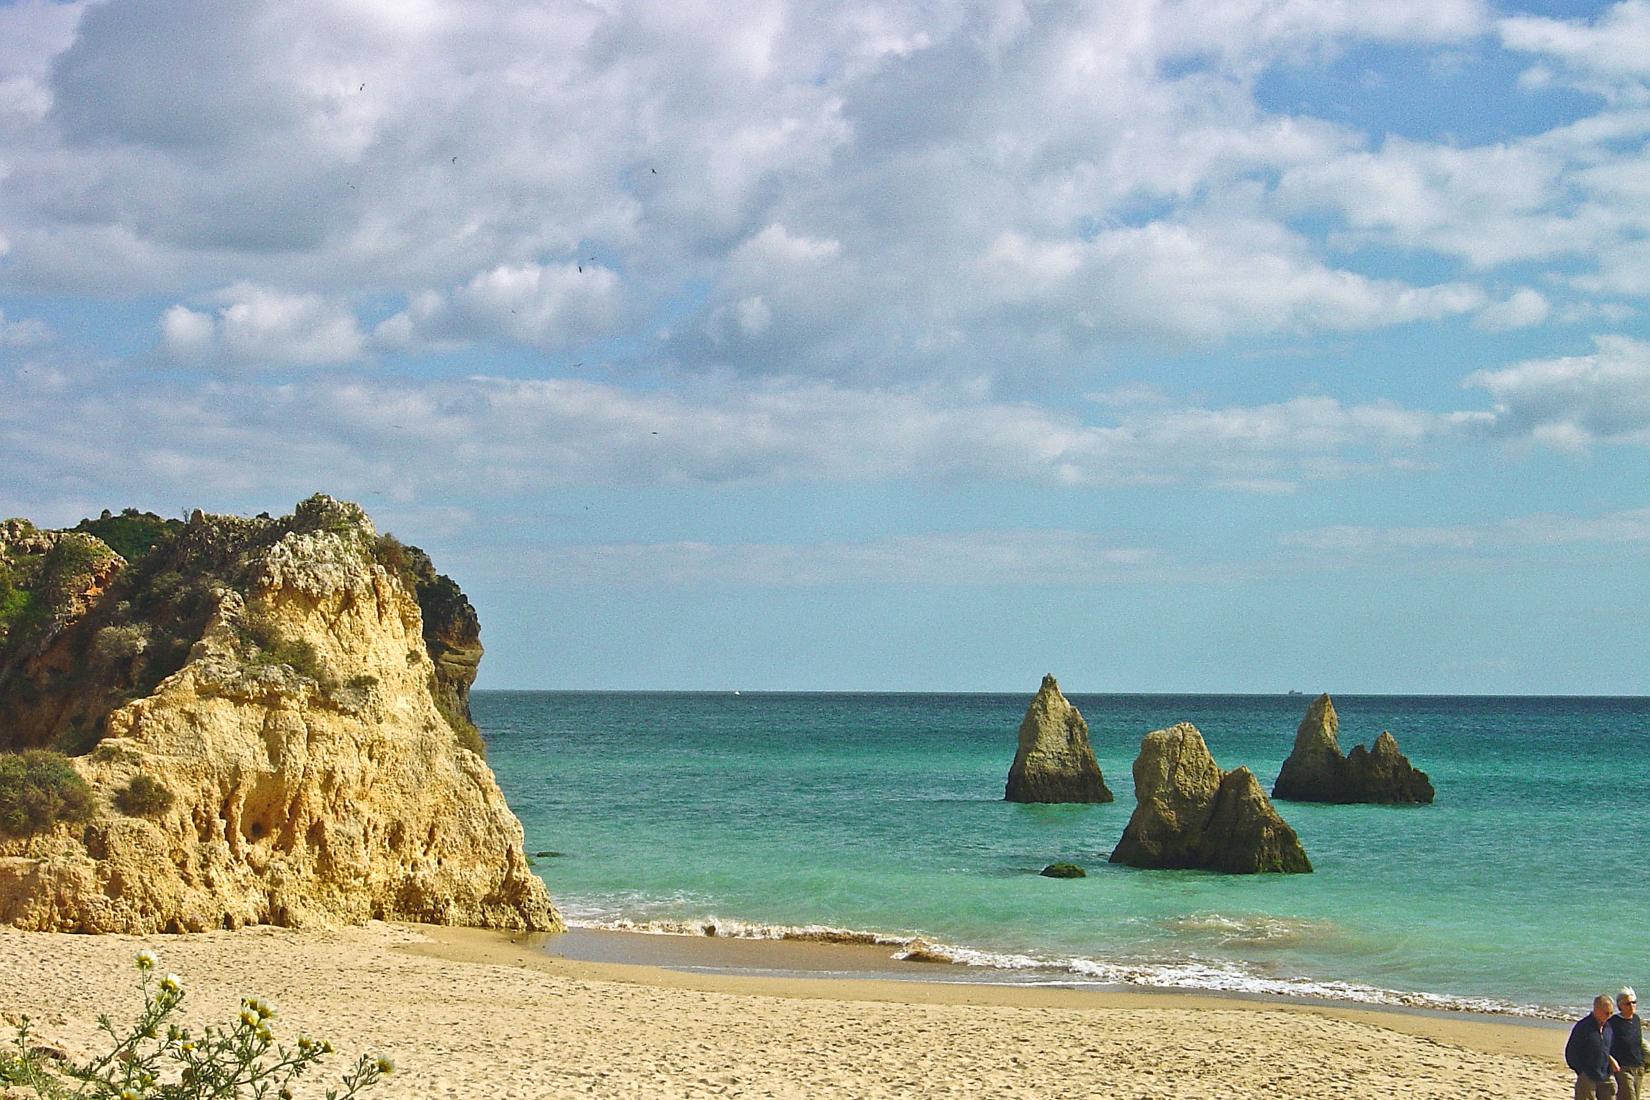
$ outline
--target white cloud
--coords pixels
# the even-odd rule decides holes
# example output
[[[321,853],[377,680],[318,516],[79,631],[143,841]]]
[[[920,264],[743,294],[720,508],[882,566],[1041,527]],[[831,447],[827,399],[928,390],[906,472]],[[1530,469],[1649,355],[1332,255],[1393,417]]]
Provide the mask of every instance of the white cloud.
[[[1117,545],[1114,540],[1083,531],[977,531],[899,536],[859,542],[829,542],[805,544],[684,542],[575,545],[542,548],[533,554],[535,574],[555,577],[558,584],[634,585],[639,577],[660,585],[736,584],[764,586],[809,587],[858,583],[971,586],[992,585],[1090,585],[1160,578],[1168,566],[1159,553],[1147,548]]]
[[[1431,527],[1377,527],[1342,525],[1286,532],[1278,540],[1285,547],[1352,558],[1377,558],[1398,554],[1423,556],[1445,554],[1497,555],[1522,551],[1557,550],[1587,546],[1602,548],[1630,546],[1650,548],[1650,509],[1640,508],[1587,516],[1547,513],[1519,516],[1492,522]]]
[[[24,348],[35,347],[49,342],[54,338],[50,328],[43,322],[35,318],[26,318],[16,321],[8,322],[3,311],[0,311],[0,348]]]
[[[412,348],[460,344],[476,340],[527,344],[547,350],[558,350],[608,333],[621,316],[623,289],[617,274],[592,258],[552,265],[529,263],[500,266],[474,275],[468,282],[447,293],[428,291],[415,295],[406,310],[383,322],[374,333],[379,342],[391,347]]]
[[[1104,233],[1087,242],[1032,240],[1018,234],[1003,234],[992,245],[979,274],[982,293],[1043,308],[1060,304],[1091,338],[1134,334],[1215,341],[1235,334],[1336,332],[1438,319],[1475,310],[1483,303],[1483,292],[1471,285],[1452,283],[1420,288],[1395,280],[1377,280],[1326,266],[1310,254],[1304,242],[1270,224],[1232,220],[1218,226],[1159,223]]]
[[[1543,323],[1551,315],[1551,305],[1545,296],[1530,288],[1520,288],[1507,298],[1484,306],[1473,322],[1479,327],[1493,331],[1502,331],[1526,328]]]
[[[273,6],[115,1],[91,7],[41,81],[50,109],[6,142],[0,221],[15,246],[0,271],[0,291],[192,295],[201,287],[249,282],[376,313],[386,300],[406,303],[378,338],[404,348],[432,348],[479,340],[567,351],[592,338],[670,328],[660,352],[681,368],[820,375],[862,381],[1071,371],[1117,340],[1209,343],[1255,335],[1353,331],[1470,311],[1475,288],[1454,281],[1428,288],[1345,269],[1320,242],[1286,232],[1265,195],[1275,177],[1357,152],[1361,135],[1321,118],[1263,110],[1253,91],[1261,68],[1308,63],[1365,40],[1432,46],[1471,39],[1488,25],[1475,0],[1367,5],[1286,0],[1140,0],[1084,7],[850,5],[794,0],[603,7],[563,1],[338,5],[305,0]],[[561,287],[566,263],[593,255],[598,277]],[[1037,265],[998,264],[1000,246],[1020,241]]]
[[[149,484],[194,500],[211,487],[237,491],[257,486],[276,499],[324,485],[401,500],[514,496],[579,485],[638,486],[750,483],[843,484],[912,480],[944,484],[974,481],[1085,486],[1160,485],[1268,493],[1405,459],[1431,439],[1453,431],[1452,419],[1382,404],[1346,405],[1327,398],[1300,398],[1272,405],[1218,408],[1154,407],[1131,411],[1113,423],[1087,423],[1063,411],[993,399],[968,387],[876,388],[798,381],[704,383],[678,392],[633,390],[589,382],[487,378],[447,381],[346,379],[306,374],[276,388],[238,377],[188,387],[170,377],[128,382],[128,398],[115,405],[75,383],[46,389],[0,379],[0,430],[12,469],[38,471],[56,487]],[[279,453],[280,463],[245,462],[244,456]],[[77,423],[72,441],[49,426]]]
[[[1640,84],[1650,77],[1650,4],[1642,0],[1621,0],[1587,22],[1524,15],[1502,18],[1499,27],[1502,41],[1509,49],[1549,57],[1586,79]]]
[[[212,296],[222,303],[214,312],[195,311],[179,304],[169,308],[161,318],[162,347],[175,359],[260,367],[331,365],[353,361],[362,356],[364,342],[354,314],[342,303],[329,301],[316,294],[289,293],[243,283],[228,287]]]
[[[1558,449],[1578,449],[1596,442],[1650,444],[1650,343],[1619,336],[1599,336],[1594,354],[1524,362],[1504,369],[1477,371],[1467,377],[1464,385],[1486,391],[1495,403],[1494,413],[1485,423],[1495,434],[1527,438]]]

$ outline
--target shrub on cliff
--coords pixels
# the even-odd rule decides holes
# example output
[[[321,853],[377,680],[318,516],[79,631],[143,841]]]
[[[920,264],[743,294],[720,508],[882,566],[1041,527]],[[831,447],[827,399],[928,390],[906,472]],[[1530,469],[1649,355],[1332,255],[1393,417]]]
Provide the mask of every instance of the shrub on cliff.
[[[85,821],[91,816],[93,801],[92,791],[63,754],[47,750],[29,750],[21,753],[0,754],[0,832],[16,837],[30,837],[46,831],[58,823]]]
[[[133,817],[153,817],[165,812],[173,804],[174,796],[170,789],[147,775],[138,774],[116,793],[114,800],[116,806],[121,812]]]
[[[145,949],[137,955],[144,1008],[136,1021],[121,1031],[106,1017],[99,1017],[100,1028],[113,1045],[107,1053],[79,1065],[51,1055],[32,1041],[28,1016],[20,1019],[12,1051],[0,1053],[0,1084],[28,1090],[44,1100],[139,1100],[192,1100],[249,1097],[290,1100],[296,1082],[334,1050],[330,1042],[300,1036],[294,1048],[275,1042],[270,1024],[276,1010],[262,998],[244,998],[238,1016],[226,1027],[206,1027],[198,1034],[169,1021],[186,995],[180,979],[172,973],[154,982],[155,955]],[[325,1090],[326,1100],[347,1100],[394,1071],[389,1058],[361,1055],[335,1086]],[[20,1095],[8,1088],[4,1096]]]
[[[172,519],[165,519],[153,513],[141,512],[134,508],[125,508],[118,516],[105,511],[99,519],[83,519],[73,530],[90,534],[100,539],[129,562],[134,563],[142,559],[158,544],[183,527],[182,521]]]
[[[250,643],[256,650],[247,661],[252,665],[285,665],[302,675],[323,683],[329,679],[321,665],[313,645],[306,640],[292,640],[284,636],[270,617],[261,613],[249,611],[243,615],[238,626],[238,631],[243,640]]]

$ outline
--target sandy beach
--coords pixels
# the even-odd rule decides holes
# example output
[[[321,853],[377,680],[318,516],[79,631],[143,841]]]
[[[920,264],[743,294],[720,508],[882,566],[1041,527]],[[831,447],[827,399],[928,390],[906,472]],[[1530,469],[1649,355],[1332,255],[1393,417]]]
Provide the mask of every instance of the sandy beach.
[[[146,946],[186,984],[188,1022],[225,1021],[247,994],[275,1001],[278,1037],[325,1036],[336,1045],[338,1071],[359,1050],[391,1056],[397,1073],[370,1094],[387,1097],[727,1096],[1350,1097],[1559,1096],[1568,1090],[1561,1026],[1168,993],[1119,993],[921,981],[767,976],[556,958],[539,938],[458,929],[376,923],[337,931],[296,931],[265,927],[182,936],[77,936],[0,930],[0,1006],[9,1025],[19,1013],[32,1016],[40,1039],[80,1056],[95,1049],[97,1013],[125,1019],[137,1002],[134,953]],[[715,945],[697,964],[721,969],[740,963],[797,971],[826,968],[808,945]],[[848,967],[887,956],[880,948],[847,948]],[[636,958],[620,939],[606,941],[597,954]]]

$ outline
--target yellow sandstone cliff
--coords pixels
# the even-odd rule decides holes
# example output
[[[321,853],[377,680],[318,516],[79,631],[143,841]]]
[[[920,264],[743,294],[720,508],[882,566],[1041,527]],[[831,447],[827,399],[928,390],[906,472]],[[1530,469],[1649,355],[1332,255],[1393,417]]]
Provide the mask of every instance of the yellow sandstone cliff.
[[[522,852],[523,830],[500,792],[467,716],[467,691],[480,651],[469,601],[417,551],[379,535],[359,507],[317,495],[281,519],[194,516],[163,531],[141,561],[129,565],[93,535],[39,532],[13,521],[0,531],[0,565],[40,583],[13,591],[10,637],[0,637],[0,748],[63,748],[94,791],[93,817],[30,837],[0,837],[0,921],[24,928],[92,932],[182,931],[265,923],[302,926],[379,918],[518,929],[557,930],[561,920]],[[134,811],[123,795],[140,776],[164,789],[151,807]],[[449,621],[427,626],[421,596]],[[52,572],[53,554],[78,564]]]

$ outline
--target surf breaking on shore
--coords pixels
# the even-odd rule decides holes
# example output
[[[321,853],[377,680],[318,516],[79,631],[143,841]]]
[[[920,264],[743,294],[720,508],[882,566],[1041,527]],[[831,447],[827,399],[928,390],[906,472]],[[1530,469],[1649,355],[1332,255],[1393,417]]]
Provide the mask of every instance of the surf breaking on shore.
[[[889,948],[889,962],[948,963],[969,970],[967,976],[920,974],[924,980],[1012,985],[1111,988],[1127,987],[1292,998],[1457,1013],[1470,1013],[1545,1020],[1567,1019],[1562,1008],[1487,998],[1390,989],[1362,983],[1262,974],[1240,962],[1190,956],[1173,960],[1125,961],[1053,953],[997,951],[937,941],[923,935],[836,927],[822,924],[792,925],[754,922],[719,916],[631,918],[564,902],[563,911],[570,929],[661,936]],[[891,976],[913,977],[908,971],[891,969]]]

